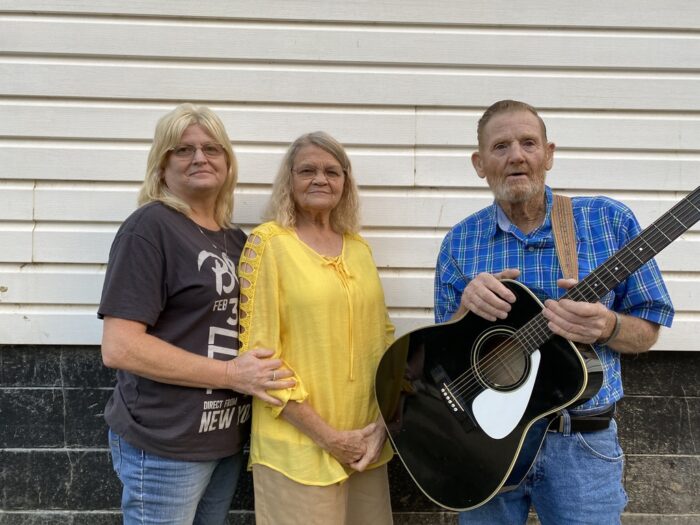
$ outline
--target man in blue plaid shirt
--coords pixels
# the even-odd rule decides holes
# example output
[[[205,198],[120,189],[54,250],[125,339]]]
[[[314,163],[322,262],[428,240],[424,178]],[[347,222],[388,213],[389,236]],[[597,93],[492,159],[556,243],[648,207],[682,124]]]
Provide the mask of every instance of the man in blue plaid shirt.
[[[605,371],[603,385],[597,394],[584,404],[563,412],[547,436],[531,470],[517,489],[499,495],[478,508],[460,513],[459,524],[507,525],[525,524],[531,503],[543,524],[617,524],[628,499],[622,485],[623,455],[618,442],[613,406],[623,395],[619,354],[645,352],[656,342],[660,326],[671,326],[674,310],[656,263],[652,259],[596,303],[557,300],[576,282],[564,279],[556,254],[551,223],[552,192],[545,184],[545,173],[552,168],[555,145],[547,140],[545,124],[534,108],[522,102],[507,100],[494,103],[481,117],[477,129],[479,149],[471,157],[478,176],[486,179],[495,197],[495,203],[467,217],[450,230],[442,244],[437,263],[435,281],[435,316],[438,323],[463,315],[467,310],[490,321],[506,318],[516,298],[500,279],[518,279],[545,303],[544,315],[552,332],[575,342],[593,344]],[[631,210],[621,203],[607,197],[576,197],[572,199],[580,279],[587,275],[640,233],[640,227]],[[594,416],[601,429],[593,430],[586,420]]]

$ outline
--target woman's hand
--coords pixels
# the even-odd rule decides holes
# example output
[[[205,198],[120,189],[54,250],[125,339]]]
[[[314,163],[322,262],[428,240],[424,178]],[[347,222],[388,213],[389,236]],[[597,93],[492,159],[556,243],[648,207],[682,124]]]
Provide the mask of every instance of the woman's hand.
[[[277,406],[281,406],[283,402],[268,394],[266,390],[276,390],[294,387],[296,383],[293,379],[287,379],[294,375],[290,370],[282,367],[283,363],[280,359],[272,359],[273,351],[268,349],[257,348],[240,355],[232,360],[226,362],[226,368],[225,372],[227,385],[232,389],[246,394],[253,395],[265,402]]]
[[[366,450],[362,457],[356,461],[348,463],[350,467],[357,471],[361,472],[365,470],[367,466],[377,461],[381,453],[386,437],[386,431],[382,422],[378,420],[361,430],[365,436]]]
[[[349,430],[345,431],[335,430],[332,431],[318,444],[324,449],[336,458],[340,463],[349,465],[362,459],[367,454],[367,433],[366,429]]]
[[[378,420],[361,429],[347,430],[337,430],[320,417],[316,411],[306,402],[291,402],[287,404],[281,414],[283,418],[308,436],[320,447],[333,456],[342,464],[347,465],[358,471],[362,471],[378,459],[386,438],[386,432],[382,422]]]

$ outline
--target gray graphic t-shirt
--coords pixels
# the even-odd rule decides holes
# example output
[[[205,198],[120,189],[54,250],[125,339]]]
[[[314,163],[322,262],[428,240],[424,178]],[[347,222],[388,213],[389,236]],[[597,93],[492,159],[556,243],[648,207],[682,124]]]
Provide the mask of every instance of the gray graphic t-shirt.
[[[202,229],[184,215],[158,202],[139,207],[121,226],[112,245],[98,315],[138,321],[146,324],[148,333],[190,352],[213,359],[230,360],[238,354],[238,298],[239,290],[236,267],[247,236],[238,228],[216,232]],[[217,459],[238,452],[248,437],[251,402],[249,397],[230,390],[210,390],[165,384],[119,370],[115,390],[105,409],[105,419],[113,431],[135,446],[162,456],[193,461]]]

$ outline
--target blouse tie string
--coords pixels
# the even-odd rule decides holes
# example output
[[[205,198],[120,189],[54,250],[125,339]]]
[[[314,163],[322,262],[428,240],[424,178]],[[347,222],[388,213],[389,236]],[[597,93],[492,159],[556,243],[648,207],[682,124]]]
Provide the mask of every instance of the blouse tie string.
[[[349,360],[349,379],[354,382],[354,355],[353,332],[354,316],[349,284],[352,276],[343,262],[342,256],[332,258],[328,257],[325,258],[325,265],[330,267],[335,270],[344,289],[347,303],[349,317],[348,332],[347,336],[348,338],[350,351]]]

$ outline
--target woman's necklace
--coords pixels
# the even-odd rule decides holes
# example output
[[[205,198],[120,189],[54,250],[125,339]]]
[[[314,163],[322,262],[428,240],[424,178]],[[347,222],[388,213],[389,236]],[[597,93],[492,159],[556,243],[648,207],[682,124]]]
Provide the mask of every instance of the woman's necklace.
[[[213,241],[204,231],[200,226],[193,222],[199,231],[207,240],[212,246],[218,250],[222,250],[222,247]],[[224,240],[223,244],[223,252],[227,254],[227,237],[226,232],[222,227],[221,231]]]

